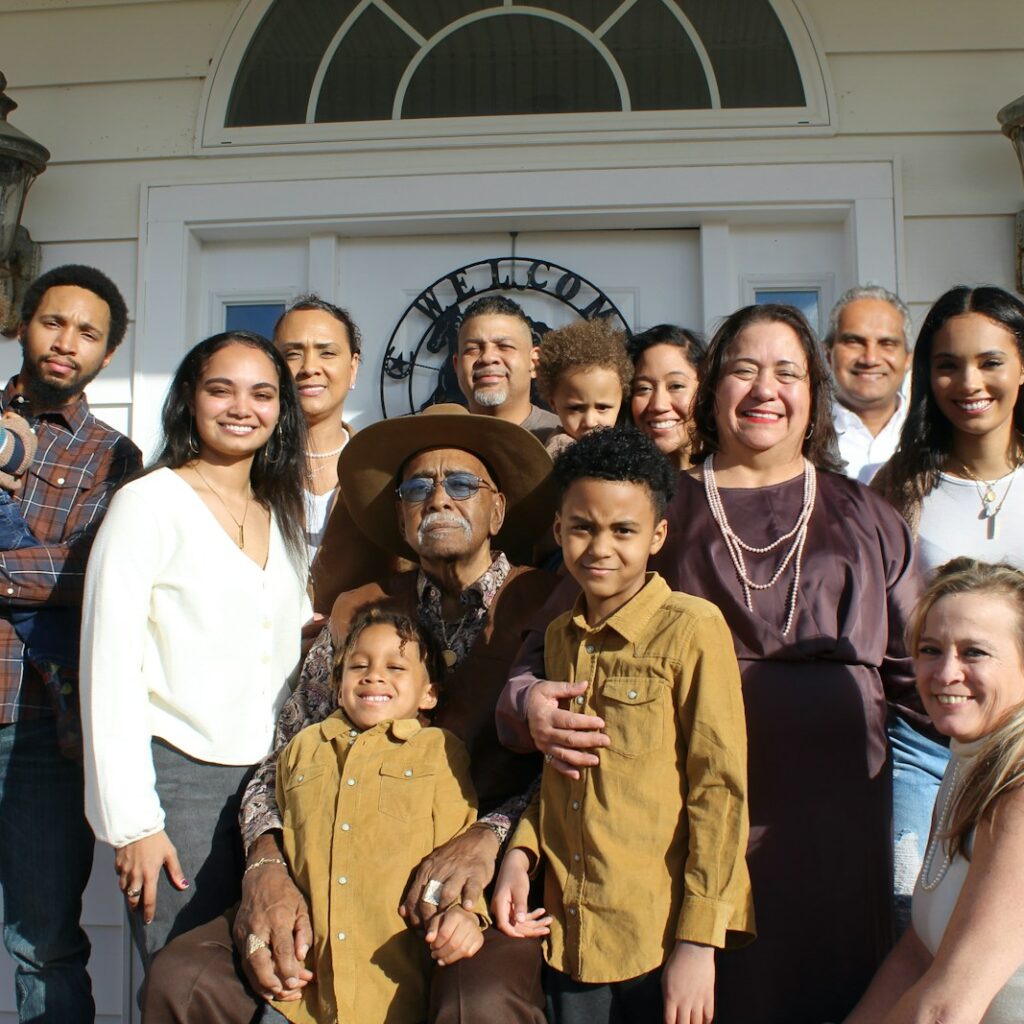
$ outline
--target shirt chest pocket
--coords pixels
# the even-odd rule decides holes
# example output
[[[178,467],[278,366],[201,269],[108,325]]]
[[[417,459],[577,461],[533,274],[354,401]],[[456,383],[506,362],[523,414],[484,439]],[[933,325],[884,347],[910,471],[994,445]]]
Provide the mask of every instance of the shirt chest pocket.
[[[434,782],[434,771],[406,760],[398,759],[382,764],[379,775],[380,783],[378,807],[381,813],[397,820],[410,821],[429,819],[432,814]]]
[[[51,509],[59,510],[54,523],[62,530],[67,516],[73,507],[80,493],[93,485],[94,477],[92,473],[75,466],[45,462],[33,464],[29,471],[34,483],[32,498]],[[40,540],[52,542],[58,540],[59,536]]]
[[[600,689],[601,705],[597,710],[606,723],[606,731],[610,740],[609,750],[623,757],[632,758],[660,749],[665,740],[668,689],[662,682],[645,677],[613,677],[605,680]]]
[[[308,765],[299,767],[291,774],[280,800],[283,810],[283,819],[285,827],[294,829],[300,827],[310,815],[318,809],[320,805],[325,770],[325,766]]]

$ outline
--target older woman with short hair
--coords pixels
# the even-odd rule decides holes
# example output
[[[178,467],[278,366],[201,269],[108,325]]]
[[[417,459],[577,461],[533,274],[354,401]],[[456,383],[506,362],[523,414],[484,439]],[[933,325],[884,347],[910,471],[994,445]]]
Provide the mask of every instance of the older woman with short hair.
[[[1024,1019],[1024,895],[1020,883],[1024,846],[1024,574],[1010,566],[956,558],[941,568],[916,610],[909,629],[919,694],[938,731],[950,737],[952,754],[938,797],[930,840],[913,898],[913,923],[885,963],[846,1024],[1017,1024]]]

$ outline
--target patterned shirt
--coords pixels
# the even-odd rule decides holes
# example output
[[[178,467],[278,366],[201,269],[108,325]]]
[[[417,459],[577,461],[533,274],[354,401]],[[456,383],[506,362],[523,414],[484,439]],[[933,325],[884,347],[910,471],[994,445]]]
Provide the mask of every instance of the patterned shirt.
[[[332,676],[334,652],[329,625],[325,626],[307,654],[296,689],[280,712],[276,726],[273,750],[258,766],[244,794],[240,814],[240,826],[246,850],[265,832],[282,829],[281,815],[275,797],[277,762],[279,754],[291,739],[305,727],[326,720],[338,707]],[[489,608],[511,569],[505,554],[498,552],[487,571],[460,595],[460,601],[468,611],[453,633],[446,637],[457,656],[456,664],[464,658],[485,625]],[[417,584],[420,617],[432,634],[440,638],[441,591],[420,569]],[[527,793],[513,798],[481,819],[503,842],[531,798],[533,789]]]
[[[24,479],[23,489],[14,497],[22,516],[41,546],[0,552],[0,599],[3,609],[60,606],[80,611],[86,563],[95,533],[116,488],[141,466],[141,452],[128,438],[93,417],[84,396],[68,406],[33,417],[38,444],[36,456]],[[25,649],[6,614],[0,615],[0,723],[52,715],[53,711],[37,673],[25,662]],[[0,412],[9,405],[18,410],[14,378],[0,396]]]

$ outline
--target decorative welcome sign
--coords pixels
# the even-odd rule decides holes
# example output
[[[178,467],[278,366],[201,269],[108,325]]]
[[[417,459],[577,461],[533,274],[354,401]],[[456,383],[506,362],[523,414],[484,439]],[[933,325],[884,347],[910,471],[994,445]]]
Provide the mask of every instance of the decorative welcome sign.
[[[581,318],[615,317],[623,330],[629,330],[621,311],[603,291],[577,272],[548,260],[522,256],[509,256],[486,259],[457,268],[437,279],[410,302],[392,333],[383,360],[380,381],[381,408],[385,417],[407,414],[440,402],[466,403],[457,385],[453,364],[463,307],[489,293],[514,293],[530,321],[535,344],[552,328],[541,319],[530,316],[530,295],[544,295],[569,307]]]

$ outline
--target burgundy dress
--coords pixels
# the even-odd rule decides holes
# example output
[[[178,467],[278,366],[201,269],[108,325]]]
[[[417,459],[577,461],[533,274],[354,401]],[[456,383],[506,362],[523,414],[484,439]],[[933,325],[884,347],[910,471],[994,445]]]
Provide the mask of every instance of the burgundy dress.
[[[920,591],[908,528],[895,511],[868,488],[834,473],[818,472],[816,504],[809,524],[794,622],[788,637],[782,637],[792,566],[770,591],[752,591],[753,612],[747,609],[739,580],[719,529],[712,518],[702,484],[684,473],[669,512],[669,542],[651,564],[674,588],[708,599],[720,608],[733,633],[742,676],[749,741],[750,868],[759,938],[747,948],[718,954],[716,1024],[819,1024],[842,1019],[861,995],[891,944],[891,793],[886,734],[887,701],[910,709],[910,718],[923,722],[903,641],[904,623]],[[803,477],[760,489],[719,489],[730,525],[746,543],[762,547],[793,527],[802,503]],[[789,542],[767,555],[746,555],[747,572],[754,581],[768,582]]]

